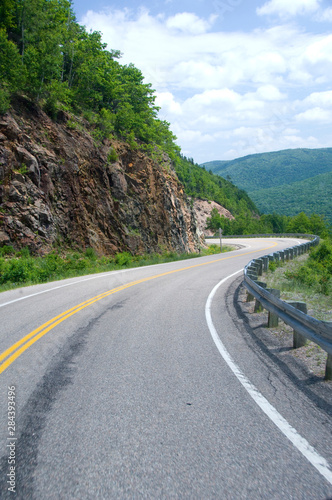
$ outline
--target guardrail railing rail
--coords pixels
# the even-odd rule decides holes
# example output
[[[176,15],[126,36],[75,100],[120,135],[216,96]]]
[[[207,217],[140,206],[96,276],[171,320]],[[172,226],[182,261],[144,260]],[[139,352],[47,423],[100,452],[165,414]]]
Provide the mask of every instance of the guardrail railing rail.
[[[303,237],[311,240],[281,251],[275,252],[250,261],[244,269],[244,284],[249,294],[256,298],[260,303],[264,309],[277,316],[294,329],[294,332],[317,344],[328,353],[325,374],[325,380],[332,380],[332,322],[327,322],[318,320],[310,316],[299,310],[290,304],[282,300],[275,294],[264,287],[265,284],[260,282],[259,279],[263,272],[267,270],[271,261],[289,260],[306,252],[319,243],[319,237],[314,235],[287,234],[282,236],[295,237]],[[265,235],[256,235],[259,236],[263,237]]]

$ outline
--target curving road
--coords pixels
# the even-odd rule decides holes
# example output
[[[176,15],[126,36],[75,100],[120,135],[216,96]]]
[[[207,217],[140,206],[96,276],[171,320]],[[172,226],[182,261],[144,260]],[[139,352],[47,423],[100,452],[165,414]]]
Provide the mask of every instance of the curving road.
[[[78,278],[5,292],[0,295],[0,373],[1,498],[40,499],[128,499],[132,498],[203,499],[332,499],[332,422],[326,410],[314,406],[262,352],[258,354],[247,339],[245,327],[238,318],[229,298],[240,281],[242,268],[253,258],[294,244],[294,240],[276,239],[240,240],[246,246],[230,253],[185,261]]]

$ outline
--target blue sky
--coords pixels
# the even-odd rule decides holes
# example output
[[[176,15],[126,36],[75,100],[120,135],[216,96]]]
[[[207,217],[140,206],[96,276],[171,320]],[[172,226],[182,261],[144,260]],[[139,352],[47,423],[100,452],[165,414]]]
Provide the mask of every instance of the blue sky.
[[[78,21],[88,29],[101,31],[109,49],[118,49],[122,52],[121,64],[132,63],[141,70],[147,82],[151,83],[156,92],[160,118],[168,121],[184,154],[199,163],[214,160],[232,159],[250,154],[300,147],[315,148],[332,146],[332,0],[168,0],[161,2],[151,0],[133,1],[89,0],[77,1],[72,4]]]

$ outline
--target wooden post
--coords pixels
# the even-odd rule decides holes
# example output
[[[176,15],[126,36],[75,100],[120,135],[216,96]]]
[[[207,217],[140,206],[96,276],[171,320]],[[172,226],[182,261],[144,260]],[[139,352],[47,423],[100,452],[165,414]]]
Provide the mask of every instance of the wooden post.
[[[294,330],[293,331],[293,348],[299,348],[307,344],[307,339],[302,335]],[[305,302],[295,301],[288,302],[287,303],[306,314],[307,312],[307,307]]]
[[[268,269],[269,264],[269,260],[267,256],[263,256],[265,257],[262,257],[263,265],[263,270],[266,272]]]
[[[327,359],[326,363],[325,378],[325,380],[332,380],[332,355],[330,354],[329,353]]]
[[[261,302],[256,298],[254,309],[254,313],[257,313],[262,311],[263,309]],[[266,288],[266,283],[260,281],[256,281],[256,284],[262,287],[262,288]]]
[[[268,328],[274,328],[278,326],[278,319],[279,321],[278,315],[269,311],[268,316]],[[280,290],[278,289],[267,289],[270,293],[278,298],[280,298]]]

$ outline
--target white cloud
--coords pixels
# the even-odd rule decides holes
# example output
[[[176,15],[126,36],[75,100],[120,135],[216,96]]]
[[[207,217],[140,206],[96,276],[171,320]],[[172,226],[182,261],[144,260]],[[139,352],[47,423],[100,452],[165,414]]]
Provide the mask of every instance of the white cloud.
[[[196,15],[192,13],[185,12],[179,13],[174,16],[170,17],[166,20],[166,27],[169,29],[175,29],[180,31],[184,33],[194,34],[201,34],[207,32],[212,25],[214,20],[216,19],[216,16],[211,16],[208,21],[200,18]]]
[[[259,98],[266,101],[276,101],[283,100],[288,96],[285,94],[280,92],[280,91],[277,87],[272,84],[267,84],[269,85],[265,85],[258,88],[256,93],[258,98]]]
[[[308,96],[302,101],[302,105],[306,106],[309,105],[313,105],[322,107],[326,108],[327,107],[331,107],[332,109],[332,89],[331,91],[317,92],[312,93]]]
[[[318,62],[323,62],[332,63],[332,35],[326,35],[328,36],[323,36],[318,40],[308,46],[304,54],[307,59],[310,63],[314,64]]]
[[[310,14],[317,11],[321,0],[270,0],[261,7],[256,9],[257,15],[271,15],[275,14],[279,16],[284,18],[291,17],[298,15],[303,15]]]
[[[163,14],[153,16],[145,9],[134,11],[127,9],[100,13],[88,12],[83,21],[88,29],[100,30],[104,34],[103,38],[111,49],[119,49],[123,54],[121,64],[134,63],[156,90],[156,104],[161,107],[160,118],[169,121],[184,154],[200,162],[224,158],[231,153],[234,157],[256,152],[282,149],[289,147],[321,147],[331,145],[328,132],[320,129],[315,140],[312,129],[314,125],[327,122],[328,115],[325,111],[330,104],[331,94],[326,88],[331,80],[332,64],[332,34],[313,34],[289,24],[257,29],[250,32],[231,32],[213,31],[215,17],[201,18],[195,14],[184,12],[168,18]],[[266,2],[262,8],[267,6],[279,8],[278,12],[287,11],[287,4],[293,5],[294,12],[301,13],[300,4],[307,11],[318,9],[319,1],[300,2],[296,0],[280,1]]]
[[[164,112],[162,113],[167,115],[169,113],[173,115],[173,116],[182,114],[182,109],[180,103],[175,101],[175,99],[171,92],[164,92],[158,93],[157,91],[156,96],[156,100],[155,102],[156,106],[161,107],[163,111]]]
[[[318,12],[316,16],[315,15],[315,20],[319,21],[320,22],[332,22],[332,7],[328,7],[328,8],[322,11]]]
[[[300,122],[301,121],[318,122],[323,124],[324,123],[331,123],[332,117],[332,110],[329,110],[323,109],[319,107],[316,107],[308,109],[307,110],[295,116],[295,119]]]

